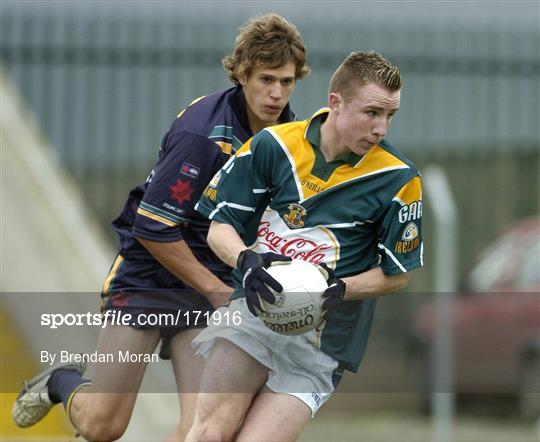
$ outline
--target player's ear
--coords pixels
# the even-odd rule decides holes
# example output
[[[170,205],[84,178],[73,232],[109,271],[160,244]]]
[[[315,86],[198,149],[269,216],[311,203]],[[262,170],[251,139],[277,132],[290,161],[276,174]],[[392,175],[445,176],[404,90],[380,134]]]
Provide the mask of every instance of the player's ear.
[[[328,105],[331,110],[338,112],[340,107],[342,103],[342,99],[340,93],[338,92],[332,92],[329,94],[328,101]]]
[[[239,83],[242,87],[245,87],[247,83],[247,76],[245,72],[245,71],[237,75],[237,79]]]

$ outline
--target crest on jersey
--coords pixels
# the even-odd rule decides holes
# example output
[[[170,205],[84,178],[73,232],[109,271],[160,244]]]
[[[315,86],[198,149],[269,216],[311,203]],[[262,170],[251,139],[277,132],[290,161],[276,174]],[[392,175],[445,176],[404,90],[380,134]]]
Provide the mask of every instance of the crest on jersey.
[[[289,227],[295,228],[299,228],[304,226],[304,221],[302,218],[306,216],[307,212],[305,208],[300,205],[295,203],[288,204],[289,213],[284,214],[283,217],[284,220]]]
[[[418,233],[418,228],[414,222],[410,222],[405,226],[401,239],[404,241],[411,241],[417,238],[418,238],[419,232]]]

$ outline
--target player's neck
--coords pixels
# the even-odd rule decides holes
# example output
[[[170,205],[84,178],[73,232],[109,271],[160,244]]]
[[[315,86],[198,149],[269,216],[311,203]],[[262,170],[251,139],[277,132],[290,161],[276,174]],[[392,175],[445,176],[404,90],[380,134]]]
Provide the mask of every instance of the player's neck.
[[[255,135],[267,126],[267,125],[262,122],[254,121],[253,123],[250,119],[249,123],[252,134]]]
[[[266,127],[270,126],[271,125],[258,118],[256,114],[247,106],[246,109],[249,126],[251,130],[253,135],[255,135],[259,132]]]
[[[337,160],[350,151],[339,139],[335,130],[335,122],[330,114],[326,121],[321,124],[321,130],[320,146],[319,148],[326,161],[329,162]]]

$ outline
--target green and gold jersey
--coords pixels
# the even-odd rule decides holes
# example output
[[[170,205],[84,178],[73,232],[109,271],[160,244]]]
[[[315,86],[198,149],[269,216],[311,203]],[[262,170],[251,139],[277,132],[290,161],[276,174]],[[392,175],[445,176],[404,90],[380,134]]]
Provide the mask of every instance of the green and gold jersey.
[[[223,167],[209,184],[195,209],[212,220],[232,225],[249,248],[261,253],[270,251],[316,264],[324,262],[341,278],[355,275],[378,266],[389,276],[409,271],[422,265],[421,217],[422,213],[421,179],[416,166],[384,140],[361,157],[351,153],[338,161],[326,162],[320,150],[320,125],[330,111],[326,108],[319,111],[306,121],[294,122],[267,128],[248,141]],[[327,322],[318,340],[321,349],[339,361],[345,369],[356,371],[364,352],[371,325],[375,303],[374,299],[344,302]]]

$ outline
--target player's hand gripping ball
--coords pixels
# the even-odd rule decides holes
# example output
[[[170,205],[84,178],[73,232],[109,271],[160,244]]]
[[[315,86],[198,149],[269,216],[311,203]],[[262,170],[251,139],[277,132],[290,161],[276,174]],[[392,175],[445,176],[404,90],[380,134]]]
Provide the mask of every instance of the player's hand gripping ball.
[[[324,263],[318,265],[319,271],[323,274],[326,280],[328,287],[322,295],[323,299],[323,319],[326,320],[328,316],[328,313],[334,310],[342,304],[346,290],[346,286],[345,282],[338,278],[336,276],[333,270]]]
[[[257,315],[257,311],[262,309],[260,302],[261,298],[268,302],[273,304],[275,300],[274,294],[283,290],[282,286],[267,272],[267,268],[275,262],[290,262],[292,258],[270,252],[260,254],[248,249],[240,253],[237,262],[237,267],[242,275],[242,282],[246,295],[246,300],[248,308],[253,315]]]
[[[265,324],[269,328],[277,333],[285,335],[297,335],[305,333],[315,328],[324,320],[323,295],[329,287],[325,276],[319,267],[302,260],[293,260],[289,262],[274,262],[265,270],[284,288],[280,293],[272,290],[275,297],[275,302],[271,303],[262,298],[260,300],[261,309],[257,309],[257,315]]]

